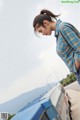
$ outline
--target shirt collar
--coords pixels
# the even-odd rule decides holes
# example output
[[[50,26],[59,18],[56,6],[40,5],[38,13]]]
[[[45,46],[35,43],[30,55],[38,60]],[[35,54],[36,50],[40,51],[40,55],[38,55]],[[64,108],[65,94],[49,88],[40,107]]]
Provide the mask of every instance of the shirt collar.
[[[57,19],[56,26],[56,27],[54,35],[56,38],[58,35],[59,29],[59,25],[62,21],[59,19],[58,21]]]

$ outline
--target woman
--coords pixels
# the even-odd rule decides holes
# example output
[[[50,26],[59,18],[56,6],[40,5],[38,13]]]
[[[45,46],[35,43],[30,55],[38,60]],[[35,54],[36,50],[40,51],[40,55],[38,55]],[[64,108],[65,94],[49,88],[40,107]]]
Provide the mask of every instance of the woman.
[[[58,54],[62,59],[65,63],[69,69],[70,71],[74,73],[79,84],[80,84],[80,34],[78,30],[71,24],[66,22],[63,22],[59,19],[58,21],[57,18],[59,15],[56,15],[51,12],[52,11],[47,10],[42,10],[39,15],[37,15],[34,19],[33,23],[34,31],[42,34],[43,35],[51,35],[53,30],[55,32],[54,36],[56,37],[56,50]]]

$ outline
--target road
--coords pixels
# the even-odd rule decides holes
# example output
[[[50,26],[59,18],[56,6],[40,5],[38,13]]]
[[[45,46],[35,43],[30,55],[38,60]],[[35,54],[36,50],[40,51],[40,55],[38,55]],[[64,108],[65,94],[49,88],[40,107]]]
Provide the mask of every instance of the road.
[[[75,82],[71,84],[66,87],[65,88],[67,92],[71,98],[72,107],[71,108],[72,112],[73,120],[80,120],[80,84],[79,86],[77,82]]]

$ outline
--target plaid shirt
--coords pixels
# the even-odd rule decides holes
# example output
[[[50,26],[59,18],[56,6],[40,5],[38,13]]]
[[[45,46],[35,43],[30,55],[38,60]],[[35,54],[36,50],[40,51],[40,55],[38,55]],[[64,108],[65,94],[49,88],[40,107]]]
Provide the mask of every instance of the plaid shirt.
[[[62,59],[65,63],[71,72],[72,72],[76,73],[77,71],[77,69],[75,65],[75,60],[79,60],[80,62],[80,34],[78,30],[71,24],[69,23],[63,22],[59,19],[60,20],[57,20],[55,33],[56,41],[56,50],[58,54]]]

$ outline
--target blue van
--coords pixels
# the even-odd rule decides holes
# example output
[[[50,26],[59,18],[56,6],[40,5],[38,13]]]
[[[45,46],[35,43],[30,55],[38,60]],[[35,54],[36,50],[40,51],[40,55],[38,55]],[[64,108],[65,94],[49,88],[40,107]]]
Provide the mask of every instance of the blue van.
[[[11,120],[72,120],[70,112],[70,107],[71,107],[70,103],[70,99],[64,88],[63,88],[61,84],[58,84],[54,87],[47,93],[34,104],[28,107],[24,110],[16,114]]]

